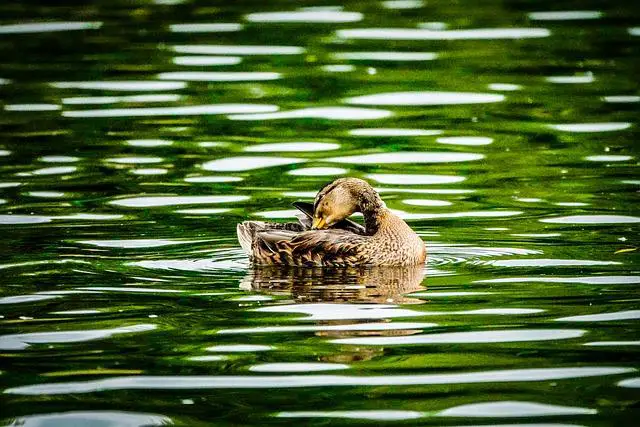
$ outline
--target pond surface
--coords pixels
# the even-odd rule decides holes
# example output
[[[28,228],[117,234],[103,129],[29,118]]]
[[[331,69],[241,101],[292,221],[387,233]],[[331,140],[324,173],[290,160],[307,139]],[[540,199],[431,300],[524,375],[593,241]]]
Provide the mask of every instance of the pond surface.
[[[595,426],[632,425],[639,415],[640,283],[638,190],[640,9],[629,2],[451,2],[442,0],[259,2],[142,0],[131,2],[2,2],[0,28],[0,223],[1,421],[8,426],[293,425],[389,424],[466,426],[475,425]],[[291,220],[294,200],[310,200],[322,185],[341,175],[365,178],[377,188],[388,206],[405,218],[427,243],[430,257],[424,269],[319,270],[251,269],[236,240],[235,224],[246,219]]]

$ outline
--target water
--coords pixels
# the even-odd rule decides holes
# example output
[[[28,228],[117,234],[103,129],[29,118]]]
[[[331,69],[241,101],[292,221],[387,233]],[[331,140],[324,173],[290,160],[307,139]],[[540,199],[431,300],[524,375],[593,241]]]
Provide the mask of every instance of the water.
[[[2,233],[0,305],[1,417],[3,425],[47,426],[250,425],[337,425],[345,424],[602,426],[633,425],[638,416],[639,271],[638,146],[640,9],[628,2],[513,2],[375,1],[249,3],[159,0],[134,2],[92,2],[90,6],[2,3],[0,85],[0,228]],[[430,257],[424,269],[251,269],[237,242],[234,225],[245,219],[291,220],[293,200],[311,199],[320,186],[338,176],[360,176],[376,186],[389,207],[402,215],[427,243]]]

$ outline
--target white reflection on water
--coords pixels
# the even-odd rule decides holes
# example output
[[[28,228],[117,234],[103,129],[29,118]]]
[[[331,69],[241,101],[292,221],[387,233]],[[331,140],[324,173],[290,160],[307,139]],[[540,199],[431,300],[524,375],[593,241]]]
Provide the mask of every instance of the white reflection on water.
[[[490,279],[474,281],[474,283],[520,283],[537,282],[560,283],[600,284],[640,284],[640,276],[597,276],[562,277],[544,277],[540,276],[534,277],[518,277],[494,279]]]
[[[339,60],[360,60],[383,61],[428,61],[436,59],[438,57],[438,53],[428,52],[410,52],[388,51],[356,51],[352,52],[339,52],[332,55],[333,58]]]
[[[201,209],[195,208],[197,209],[182,209],[174,211],[177,213],[192,215],[212,215],[224,213],[228,212],[232,209],[226,208],[199,208]]]
[[[264,218],[275,219],[295,218],[300,211],[296,209],[292,209],[288,210],[279,210],[259,212],[254,213],[254,215]]]
[[[62,89],[78,89],[99,90],[122,91],[159,91],[183,89],[187,86],[186,82],[181,82],[143,81],[145,80],[133,81],[97,81],[55,82],[51,83],[51,86]]]
[[[105,161],[107,162],[121,164],[145,164],[158,163],[163,161],[164,159],[160,157],[156,157],[148,156],[144,157],[140,156],[138,157],[126,157],[106,158]]]
[[[55,216],[31,215],[8,214],[6,215],[0,215],[0,225],[11,225],[30,224],[47,223],[56,220],[114,220],[123,218],[123,215],[93,214],[84,214],[80,213],[71,215]]]
[[[360,323],[341,325],[303,325],[281,326],[270,326],[232,329],[223,329],[216,332],[219,334],[253,334],[272,333],[305,332],[338,331],[382,331],[405,330],[417,330],[439,326],[435,323],[398,322],[388,323],[389,322],[375,323],[367,322],[365,323]]]
[[[329,167],[315,167],[311,168],[307,168],[295,169],[288,172],[288,174],[296,176],[329,176],[342,175],[348,172],[348,170],[343,168]]]
[[[564,76],[550,76],[545,78],[545,80],[551,83],[562,84],[585,84],[592,83],[596,80],[592,73],[587,73],[582,75]]]
[[[272,72],[211,72],[188,71],[184,72],[168,72],[157,74],[158,79],[163,80],[203,81],[214,82],[230,82],[253,81],[267,81],[280,79],[282,75],[280,73]]]
[[[57,104],[46,104],[42,103],[40,104],[6,104],[4,107],[5,111],[24,112],[37,112],[56,111],[61,109],[61,106]]]
[[[581,322],[598,322],[609,321],[632,320],[636,320],[640,319],[640,310],[626,310],[628,311],[623,311],[607,313],[603,313],[588,315],[584,315],[572,316],[554,319],[558,321]]]
[[[68,31],[92,29],[98,29],[102,26],[102,22],[71,22],[42,22],[24,23],[16,24],[0,25],[0,34],[15,34],[36,33],[53,32]]]
[[[421,91],[413,92],[395,92],[367,95],[347,98],[343,101],[348,104],[365,105],[419,106],[426,105],[452,105],[467,104],[490,103],[500,102],[505,100],[505,96],[500,94],[462,92]]]
[[[312,372],[331,371],[349,369],[349,365],[336,363],[325,363],[317,362],[313,363],[305,362],[290,362],[288,363],[266,363],[252,366],[248,369],[253,372],[268,372],[272,373],[285,372]]]
[[[393,209],[392,211],[401,218],[407,220],[441,219],[468,218],[498,218],[514,216],[523,214],[523,211],[496,210],[488,211],[469,211],[461,212],[439,213],[410,213]]]
[[[454,145],[473,146],[477,146],[488,145],[493,143],[493,138],[487,137],[461,136],[457,137],[443,137],[437,138],[436,142],[442,144]]]
[[[115,96],[78,97],[70,97],[62,99],[62,103],[68,105],[101,105],[119,103],[143,103],[166,102],[176,102],[182,99],[181,95],[173,94],[147,94],[145,95]]]
[[[427,415],[421,412],[404,410],[347,410],[343,411],[305,411],[279,412],[274,415],[278,418],[327,418],[348,419],[365,420],[388,421],[396,421],[417,419]]]
[[[338,157],[324,159],[325,161],[330,162],[356,164],[393,164],[406,163],[410,164],[429,163],[439,163],[460,162],[473,161],[483,159],[485,156],[481,154],[456,152],[389,152],[385,153],[379,153]]]
[[[442,130],[415,129],[399,128],[362,128],[360,129],[354,129],[349,131],[349,135],[358,136],[383,137],[389,137],[422,136],[430,136],[442,134]]]
[[[58,298],[61,296],[59,295],[44,295],[33,294],[29,295],[18,295],[6,297],[0,297],[0,305],[10,304],[31,303],[36,302]]]
[[[603,15],[602,11],[584,10],[574,10],[572,11],[559,11],[537,12],[532,12],[528,14],[528,18],[532,20],[553,21],[584,20],[593,19],[600,19]]]
[[[456,384],[537,382],[554,380],[595,377],[636,372],[634,368],[584,366],[555,368],[499,370],[463,373],[360,376],[333,375],[237,376],[228,375],[220,376],[146,376],[142,375],[106,378],[98,380],[29,385],[4,389],[5,394],[32,395],[47,395],[81,393],[89,393],[112,390],[131,390],[140,389],[144,390],[213,389],[265,389],[344,386],[358,387],[363,386],[398,386],[421,385]]]
[[[171,32],[185,33],[218,32],[232,32],[241,31],[243,28],[242,24],[236,23],[186,23],[184,24],[175,24],[168,26]]]
[[[628,122],[609,122],[605,123],[584,123],[562,124],[552,124],[547,126],[552,129],[566,132],[583,133],[587,133],[604,132],[624,130],[629,128],[633,125]]]
[[[175,245],[193,244],[208,241],[206,240],[191,240],[169,239],[123,239],[121,240],[79,240],[75,243],[106,248],[121,248],[125,249],[152,248]]]
[[[137,169],[134,169],[130,171],[133,174],[137,175],[144,176],[163,175],[168,173],[168,170],[163,168],[141,168]]]
[[[415,206],[422,206],[437,207],[452,206],[452,202],[440,200],[422,199],[405,199],[401,201],[405,204]]]
[[[109,204],[120,206],[141,208],[150,207],[171,206],[197,204],[222,203],[233,203],[248,200],[249,196],[232,196],[149,196],[126,198],[110,201]]]
[[[14,418],[12,423],[8,426],[15,427],[36,427],[71,426],[132,427],[139,427],[162,426],[172,425],[173,421],[168,417],[156,414],[119,411],[71,411],[69,412],[62,412],[23,416]]]
[[[244,147],[244,151],[251,152],[305,152],[326,151],[339,149],[341,145],[334,143],[312,142],[285,142],[281,143],[262,144]]]
[[[213,183],[234,182],[239,182],[244,179],[240,177],[226,176],[195,176],[193,177],[188,177],[184,179],[185,182],[194,183]]]
[[[206,348],[206,351],[213,352],[221,352],[225,353],[238,352],[251,352],[249,353],[264,351],[269,351],[274,349],[274,347],[265,345],[238,344],[227,344],[225,345],[219,345],[213,346]]]
[[[603,101],[610,103],[635,103],[640,102],[640,96],[630,95],[620,95],[618,96],[607,96],[603,97]]]
[[[618,162],[627,161],[633,159],[633,156],[623,155],[595,155],[591,156],[584,157],[588,161],[599,162]]]
[[[400,185],[422,185],[441,184],[458,183],[464,181],[466,177],[447,175],[435,175],[413,174],[370,174],[365,177],[383,184]],[[392,189],[388,189],[389,192]]]
[[[499,330],[445,333],[438,333],[404,336],[364,337],[337,339],[330,341],[337,344],[364,345],[398,345],[453,344],[473,344],[545,341],[577,338],[582,336],[588,331],[582,330],[560,329],[515,329],[513,330]]]
[[[38,169],[31,172],[19,173],[18,175],[22,176],[39,175],[54,175],[67,174],[75,172],[78,168],[74,166],[59,166],[57,167],[51,167]]]
[[[353,71],[357,68],[353,65],[349,64],[326,64],[328,65],[324,65],[320,68],[324,71],[331,72],[348,72]]]
[[[198,105],[174,107],[134,108],[124,108],[112,109],[63,111],[62,115],[66,117],[82,117],[86,118],[99,117],[132,117],[155,116],[174,116],[197,115],[236,114],[265,113],[277,111],[279,107],[274,105],[252,104],[212,104],[208,105]]]
[[[80,160],[80,158],[79,157],[69,156],[59,155],[61,156],[53,155],[48,155],[50,156],[45,156],[38,158],[39,161],[47,163],[72,163]]]
[[[237,56],[178,56],[173,58],[173,63],[177,65],[192,66],[215,66],[232,65],[236,65],[242,62],[242,58]]]
[[[640,341],[601,341],[597,342],[589,342],[582,345],[589,346],[598,346],[596,347],[605,346],[603,347],[612,346],[640,346]]]
[[[620,262],[608,261],[582,260],[568,259],[514,259],[510,260],[498,260],[488,261],[485,263],[498,267],[551,267],[574,266],[589,266],[612,265],[620,265]]]
[[[617,386],[632,388],[640,388],[640,378],[632,378],[630,379],[629,379],[618,382]]]
[[[50,198],[56,198],[65,197],[65,193],[64,192],[44,191],[32,191],[25,193],[29,196],[33,197]]]
[[[271,120],[284,119],[307,118],[312,118],[332,120],[370,120],[387,118],[394,114],[390,111],[379,109],[358,108],[350,107],[313,107],[266,114],[240,114],[228,116],[230,120]]]
[[[551,32],[547,29],[543,28],[494,28],[478,29],[456,30],[439,30],[403,28],[361,28],[357,29],[349,29],[337,30],[337,37],[351,39],[382,40],[489,40],[512,39],[542,38],[550,36]]]
[[[489,90],[502,91],[517,91],[522,89],[522,85],[515,84],[501,83],[493,83],[488,85]]]
[[[540,222],[547,223],[565,224],[586,225],[624,224],[636,223],[640,222],[640,217],[616,215],[574,215],[572,216],[567,216],[551,218],[541,219]]]
[[[411,9],[420,8],[424,6],[425,2],[422,0],[386,0],[382,2],[382,6],[387,9]]]
[[[151,147],[168,146],[173,144],[173,141],[169,140],[157,139],[137,139],[133,140],[126,140],[127,145],[138,147]]]
[[[177,45],[172,47],[172,50],[179,53],[190,54],[219,55],[295,55],[304,53],[306,49],[296,46],[240,45]]]
[[[297,11],[275,12],[252,13],[245,16],[245,19],[250,22],[271,23],[341,23],[356,22],[362,20],[363,16],[360,12],[349,12],[337,10],[301,10]]]
[[[298,158],[276,157],[242,156],[237,157],[228,157],[210,161],[203,164],[202,167],[204,170],[218,172],[226,172],[245,171],[277,166],[281,166],[304,162],[306,161],[306,159]]]
[[[550,416],[598,414],[598,410],[586,408],[535,403],[531,402],[505,401],[487,402],[463,405],[457,406],[438,412],[437,416],[456,417],[525,417]]]
[[[153,324],[139,324],[130,326],[108,329],[85,330],[79,331],[47,332],[4,335],[0,336],[0,350],[23,350],[27,348],[32,344],[39,344],[70,343],[83,342],[100,339],[108,338],[114,335],[121,334],[143,332],[154,330],[157,326]]]

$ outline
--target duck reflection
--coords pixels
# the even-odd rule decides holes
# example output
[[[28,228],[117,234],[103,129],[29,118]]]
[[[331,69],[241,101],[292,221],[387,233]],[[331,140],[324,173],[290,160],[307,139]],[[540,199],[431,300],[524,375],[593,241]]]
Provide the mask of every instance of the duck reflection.
[[[336,268],[287,268],[268,266],[251,268],[239,286],[246,290],[265,292],[277,295],[291,295],[296,303],[332,302],[337,303],[374,303],[397,304],[421,304],[423,300],[408,297],[404,295],[425,289],[421,286],[424,276],[424,265],[404,267]]]

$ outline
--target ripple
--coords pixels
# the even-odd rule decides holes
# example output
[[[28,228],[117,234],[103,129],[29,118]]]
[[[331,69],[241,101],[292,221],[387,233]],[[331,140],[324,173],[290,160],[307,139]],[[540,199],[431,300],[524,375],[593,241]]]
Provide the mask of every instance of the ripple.
[[[242,62],[242,58],[237,56],[179,56],[173,58],[173,63],[177,65],[190,66],[213,66],[236,65]]]
[[[589,315],[570,316],[556,319],[558,321],[581,322],[599,322],[608,321],[631,320],[636,320],[640,319],[640,310],[628,310],[624,311],[609,313],[604,313]]]
[[[628,122],[609,122],[605,123],[585,123],[563,124],[552,124],[546,126],[552,129],[566,132],[581,133],[587,133],[604,132],[624,130],[629,128],[633,125]]]
[[[567,216],[543,219],[539,222],[547,223],[566,224],[589,225],[620,224],[640,223],[640,218],[638,217],[617,215],[574,215],[572,216]]]
[[[395,92],[367,95],[348,98],[344,99],[345,103],[360,105],[382,105],[405,106],[445,105],[479,104],[501,102],[505,100],[505,96],[500,94],[461,92],[420,91],[419,91],[413,92]]]
[[[306,411],[284,412],[279,412],[274,415],[278,418],[326,418],[349,419],[365,420],[388,421],[397,421],[418,419],[424,416],[422,412],[403,410],[348,410],[346,411]]]
[[[386,51],[358,51],[356,52],[343,52],[335,53],[331,56],[335,59],[340,60],[389,61],[428,61],[438,59],[438,54],[431,52],[408,52]]]
[[[140,156],[138,157],[126,157],[106,158],[105,161],[107,162],[121,164],[149,164],[162,162],[164,159],[160,157],[144,156]]]
[[[11,151],[2,149],[0,149],[0,157],[5,156],[9,156],[11,153]]]
[[[216,332],[219,334],[251,334],[274,333],[305,332],[345,331],[382,331],[405,330],[417,330],[439,326],[433,323],[396,322],[390,323],[385,322],[381,323],[372,323],[368,322],[366,323],[339,325],[304,325],[282,326],[272,326],[245,328],[229,329],[223,329]]]
[[[185,72],[167,72],[158,74],[158,78],[161,80],[172,80],[195,81],[220,82],[233,82],[256,81],[268,81],[280,79],[283,76],[279,73],[273,72],[208,72],[189,71]]]
[[[179,53],[192,54],[219,55],[297,55],[305,52],[304,48],[296,46],[241,45],[177,45],[172,47],[172,50]]]
[[[126,390],[235,389],[276,389],[310,387],[336,387],[340,386],[361,387],[455,384],[539,382],[555,380],[606,376],[636,372],[634,368],[608,367],[583,367],[499,370],[461,373],[364,376],[328,375],[242,376],[186,376],[151,376],[137,375],[86,381],[28,385],[4,389],[5,394],[30,395],[48,395],[82,393],[90,393],[113,390]]]
[[[429,163],[441,163],[460,162],[475,161],[485,158],[483,154],[455,152],[388,152],[386,153],[379,153],[329,158],[324,160],[330,162],[356,164],[395,164],[406,163],[410,164]]]
[[[468,218],[498,218],[516,216],[524,213],[521,211],[496,210],[490,211],[469,211],[461,212],[439,213],[410,213],[395,209],[391,211],[401,218],[407,220],[441,219]]]
[[[182,96],[175,94],[148,94],[144,95],[118,96],[77,97],[62,98],[62,103],[66,105],[93,105],[121,103],[131,103],[176,102],[181,100]]]
[[[620,265],[620,262],[587,260],[561,259],[515,259],[513,260],[502,260],[488,261],[487,264],[498,267],[550,267],[573,266],[590,266],[613,265]]]
[[[286,119],[309,118],[332,120],[370,120],[387,118],[394,114],[390,111],[378,109],[359,108],[349,107],[316,107],[312,108],[305,108],[287,111],[262,114],[239,114],[227,116],[232,120],[273,120]]]
[[[352,39],[379,40],[490,40],[513,39],[542,38],[550,36],[551,32],[547,29],[543,28],[494,28],[459,30],[439,30],[403,28],[361,28],[357,29],[343,29],[336,32],[337,36],[341,38]]]
[[[320,303],[318,304],[307,304],[281,305],[257,308],[253,311],[273,313],[302,313],[308,316],[303,320],[340,320],[363,319],[383,319],[401,317],[413,317],[424,315],[418,311],[400,308],[394,305],[374,304],[334,304]]]
[[[559,11],[537,12],[532,12],[528,14],[528,18],[532,20],[551,21],[585,20],[602,18],[603,14],[601,11],[579,10],[575,10],[573,11]]]
[[[74,166],[59,166],[55,167],[51,167],[38,169],[31,172],[24,173],[18,174],[21,176],[25,176],[36,175],[36,176],[43,175],[41,176],[48,175],[56,175],[67,174],[75,172],[78,168]]]
[[[437,415],[448,417],[497,417],[501,418],[512,417],[529,417],[550,416],[573,415],[589,415],[599,413],[594,409],[544,404],[529,402],[507,401],[501,401],[497,402],[488,402],[456,406],[439,412]]]
[[[301,10],[297,11],[275,12],[252,13],[245,16],[245,19],[250,22],[269,23],[344,23],[357,22],[363,20],[363,15],[358,12],[350,12],[335,10]]]
[[[622,387],[635,388],[640,388],[640,377],[638,378],[633,378],[625,380],[618,382],[618,386]]]
[[[93,90],[116,91],[161,91],[182,89],[187,86],[186,82],[182,82],[140,81],[133,81],[87,81],[65,82],[57,82],[51,83],[51,86],[62,89],[84,89]]]
[[[244,148],[244,151],[253,152],[305,152],[326,151],[339,149],[341,145],[334,143],[310,142],[287,142],[285,143],[281,143],[263,144],[255,145]]]
[[[224,213],[228,212],[232,209],[226,208],[204,208],[200,209],[181,209],[174,211],[177,213],[192,215],[212,215]]]
[[[120,206],[140,208],[169,206],[199,204],[222,203],[231,203],[249,200],[249,196],[236,196],[233,195],[229,196],[150,196],[126,198],[110,201],[109,204]]]
[[[253,170],[271,167],[289,165],[303,162],[307,159],[296,158],[276,157],[265,157],[241,156],[239,157],[231,157],[214,160],[207,162],[202,165],[203,169],[208,171],[223,172],[232,172]]]
[[[238,23],[186,23],[184,24],[174,24],[169,26],[170,31],[180,33],[209,33],[213,32],[217,33],[222,32],[235,32],[243,30],[243,25]]]
[[[289,209],[287,210],[278,210],[258,212],[254,213],[254,215],[264,218],[273,219],[277,219],[294,218],[301,212],[296,209]]]
[[[210,105],[197,105],[177,107],[158,107],[136,108],[119,108],[109,109],[87,110],[63,111],[62,115],[66,117],[86,118],[101,117],[134,117],[157,116],[179,116],[202,115],[231,114],[242,114],[267,113],[276,111],[280,108],[274,105],[252,104],[214,104]]]
[[[25,193],[29,196],[33,197],[50,198],[58,198],[65,197],[65,193],[64,192],[44,191],[32,191]]]
[[[68,22],[41,22],[25,23],[4,25],[0,25],[0,34],[15,34],[38,33],[51,32],[72,31],[92,29],[98,29],[102,27],[102,22],[88,22],[70,21]]]
[[[493,138],[485,137],[459,136],[461,137],[445,137],[437,138],[436,141],[437,143],[453,145],[473,146],[477,146],[488,145],[494,142]]]
[[[254,352],[269,351],[274,349],[274,347],[265,345],[236,344],[230,344],[228,345],[219,345],[213,346],[206,348],[206,351],[215,352],[225,352],[223,353],[232,352]]]
[[[324,71],[331,72],[350,72],[356,70],[356,66],[349,64],[326,64],[328,65],[324,65],[320,68]]]
[[[300,176],[333,176],[346,174],[348,171],[347,169],[332,167],[313,167],[311,168],[305,168],[292,170],[287,172],[289,175]]]
[[[439,344],[475,344],[521,342],[538,341],[545,341],[578,338],[584,335],[588,331],[582,330],[560,329],[519,329],[515,330],[500,330],[465,332],[440,333],[406,336],[372,337],[344,338],[330,341],[339,344],[362,345],[396,345]]]
[[[140,248],[153,248],[174,245],[192,244],[204,242],[208,240],[192,240],[170,239],[124,239],[120,240],[78,240],[74,242],[80,244],[108,248],[137,249]]]
[[[135,169],[130,171],[132,174],[144,176],[157,175],[163,175],[168,173],[168,170],[163,168],[142,168],[138,169]]]
[[[250,366],[249,370],[253,372],[266,372],[270,373],[289,372],[297,373],[298,372],[308,372],[331,371],[349,369],[349,365],[334,363],[307,363],[309,362],[301,363],[291,363],[268,363]]]
[[[23,416],[14,418],[12,423],[7,427],[18,427],[70,426],[134,427],[166,426],[174,424],[171,418],[161,415],[146,413],[140,413],[124,411],[72,411],[68,412],[62,412]]]
[[[41,103],[39,104],[6,104],[4,107],[5,111],[24,112],[35,112],[56,111],[61,109],[61,106],[57,104],[47,104]]]
[[[633,159],[633,156],[623,155],[595,155],[591,156],[584,157],[588,161],[599,162],[618,162],[627,161]]]
[[[598,342],[589,342],[582,345],[589,346],[599,346],[597,347],[604,346],[636,346],[640,345],[640,341],[602,341]]]
[[[422,185],[439,184],[458,183],[463,181],[467,178],[463,177],[450,175],[427,175],[405,174],[370,174],[366,176],[368,178],[384,184],[399,185]]]
[[[120,334],[144,332],[156,329],[157,326],[153,324],[139,324],[130,326],[117,328],[75,331],[53,332],[31,333],[4,335],[0,336],[0,350],[23,350],[27,348],[32,344],[48,344],[84,342],[108,338],[114,335]]]
[[[432,136],[441,134],[444,132],[440,130],[414,129],[398,128],[362,128],[360,129],[354,129],[349,131],[350,135],[357,136],[386,137],[423,136]]]

